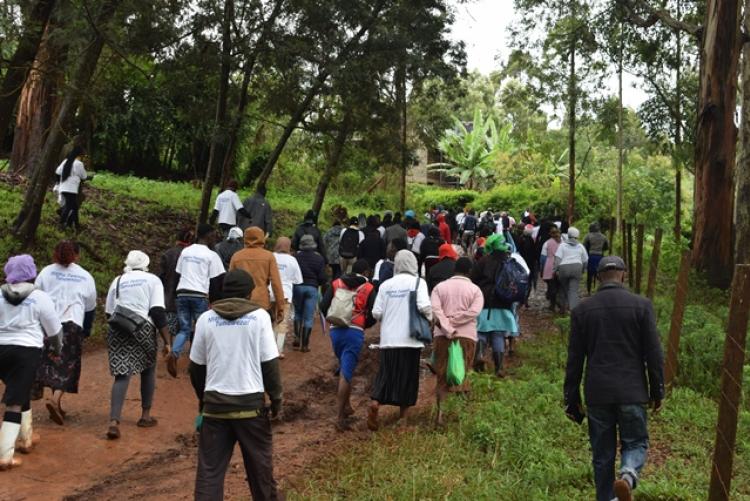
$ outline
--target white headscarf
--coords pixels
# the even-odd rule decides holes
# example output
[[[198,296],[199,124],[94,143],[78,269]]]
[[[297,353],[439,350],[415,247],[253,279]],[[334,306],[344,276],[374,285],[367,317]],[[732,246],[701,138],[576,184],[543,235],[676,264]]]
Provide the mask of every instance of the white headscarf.
[[[124,272],[129,272],[138,270],[143,271],[148,271],[148,267],[150,263],[148,255],[141,251],[137,250],[133,250],[128,253],[125,263]]]
[[[241,228],[237,227],[232,227],[229,231],[228,233],[227,240],[238,239],[242,239],[244,235],[243,231]]]
[[[394,261],[394,274],[404,273],[416,276],[418,269],[418,264],[415,256],[411,251],[403,249],[397,252]]]

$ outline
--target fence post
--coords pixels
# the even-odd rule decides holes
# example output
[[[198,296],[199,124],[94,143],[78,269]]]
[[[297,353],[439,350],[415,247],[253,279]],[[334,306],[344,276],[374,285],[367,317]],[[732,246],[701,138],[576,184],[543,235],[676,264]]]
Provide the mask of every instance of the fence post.
[[[636,268],[635,287],[635,291],[638,295],[641,293],[643,258],[644,232],[645,231],[643,223],[637,225],[636,236]]]
[[[666,362],[665,367],[665,386],[670,388],[678,371],[678,360],[680,339],[688,288],[688,284],[690,265],[690,251],[685,251],[682,255],[678,279],[674,296],[674,304],[668,341]]]
[[[750,309],[750,264],[736,265],[732,289],[729,317],[722,368],[719,411],[708,501],[729,501],[732,475],[732,469],[742,388],[742,375],[745,356],[745,347]]]
[[[656,279],[660,254],[661,245],[663,234],[662,228],[656,228],[655,233],[654,244],[652,252],[647,287],[646,295],[649,299],[653,299],[655,292]]]
[[[632,224],[628,222],[627,227],[627,245],[626,252],[628,256],[627,261],[628,271],[628,284],[631,289],[634,287],[634,272],[635,272],[633,260],[633,241]]]

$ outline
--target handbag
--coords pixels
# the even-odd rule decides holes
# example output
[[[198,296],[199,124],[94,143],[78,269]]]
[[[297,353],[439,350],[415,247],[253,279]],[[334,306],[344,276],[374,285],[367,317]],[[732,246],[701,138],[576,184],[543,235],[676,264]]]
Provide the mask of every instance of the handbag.
[[[117,304],[112,314],[108,320],[108,325],[114,330],[122,333],[131,335],[141,329],[148,320],[144,318],[139,314],[133,310],[124,306]],[[121,276],[117,278],[116,293],[116,299],[119,299],[119,292]]]
[[[419,277],[418,275],[415,289],[409,293],[409,330],[410,336],[418,341],[428,344],[432,342],[432,335],[430,323],[419,310],[417,304],[417,293],[419,286]]]

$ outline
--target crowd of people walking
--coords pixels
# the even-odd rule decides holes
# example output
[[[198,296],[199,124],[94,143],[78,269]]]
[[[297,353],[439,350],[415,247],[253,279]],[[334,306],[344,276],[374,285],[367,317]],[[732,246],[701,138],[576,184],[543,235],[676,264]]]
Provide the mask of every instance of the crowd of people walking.
[[[109,366],[113,381],[106,438],[120,439],[121,414],[131,376],[140,374],[141,414],[137,427],[155,427],[158,421],[151,415],[159,342],[170,375],[177,378],[179,361],[189,344],[189,375],[199,403],[199,452],[195,499],[222,499],[224,474],[236,442],[240,445],[254,499],[276,499],[272,465],[270,420],[282,410],[281,360],[287,347],[287,332],[292,328],[291,348],[307,354],[316,321],[329,333],[332,351],[337,361],[336,430],[351,430],[355,412],[351,402],[352,381],[365,343],[365,331],[377,324],[379,362],[366,419],[368,429],[378,430],[381,405],[397,406],[402,420],[418,400],[421,368],[427,365],[436,375],[437,425],[443,424],[441,402],[451,393],[469,392],[469,379],[456,377],[448,367],[458,360],[466,370],[484,371],[491,363],[493,375],[503,378],[505,357],[514,354],[514,341],[521,333],[519,315],[541,276],[551,310],[573,311],[574,326],[566,392],[569,416],[579,419],[580,398],[576,398],[582,361],[593,354],[586,352],[597,327],[587,315],[595,301],[579,302],[579,284],[585,271],[589,295],[600,270],[606,271],[604,288],[611,291],[624,266],[603,257],[610,244],[595,223],[580,244],[580,230],[554,218],[539,220],[528,210],[516,220],[504,211],[446,210],[435,206],[419,222],[414,211],[352,216],[339,209],[329,230],[321,232],[316,212],[308,211],[292,236],[277,236],[273,253],[265,247],[273,231],[273,213],[263,191],[241,202],[233,182],[217,198],[212,223],[176,233],[175,245],[160,256],[159,276],[149,273],[150,257],[136,249],[125,256],[123,273],[113,277],[105,301]],[[33,257],[24,254],[7,260],[0,304],[0,375],[6,386],[6,409],[0,434],[0,470],[21,464],[14,451],[30,452],[37,438],[32,432],[30,401],[51,390],[45,405],[54,423],[65,424],[62,395],[78,391],[83,341],[91,334],[97,293],[92,276],[77,263],[81,251],[73,241],[62,241],[55,247],[54,262],[37,274]],[[597,487],[611,481],[603,470],[614,470],[609,445],[594,450]],[[644,328],[652,335],[648,305],[627,298],[646,324],[630,327],[629,334]],[[642,460],[623,454],[629,487],[634,487]],[[659,354],[649,337],[649,382],[658,381]],[[596,426],[604,426],[612,413],[636,411],[601,408]],[[609,386],[596,392],[595,405],[619,404],[601,397]],[[75,164],[63,163],[62,176],[75,174]],[[640,448],[647,447],[640,429]]]

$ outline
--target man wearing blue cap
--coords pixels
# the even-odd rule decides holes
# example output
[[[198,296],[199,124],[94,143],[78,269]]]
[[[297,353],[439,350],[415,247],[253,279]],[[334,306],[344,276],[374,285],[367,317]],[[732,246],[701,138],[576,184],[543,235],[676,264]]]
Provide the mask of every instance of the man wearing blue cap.
[[[624,285],[626,270],[623,260],[616,256],[606,256],[599,262],[597,273],[602,284],[596,294],[573,309],[564,392],[566,415],[579,424],[588,416],[588,429],[592,452],[597,501],[630,501],[642,468],[646,461],[649,442],[646,407],[649,402],[655,412],[659,410],[664,396],[663,356],[651,301],[627,290]],[[619,478],[615,479],[615,465],[618,431],[621,449],[621,465]],[[584,387],[588,415],[584,413],[579,390],[585,363],[586,369]]]

